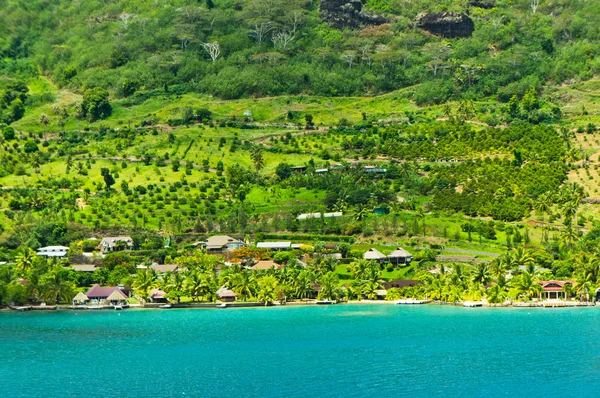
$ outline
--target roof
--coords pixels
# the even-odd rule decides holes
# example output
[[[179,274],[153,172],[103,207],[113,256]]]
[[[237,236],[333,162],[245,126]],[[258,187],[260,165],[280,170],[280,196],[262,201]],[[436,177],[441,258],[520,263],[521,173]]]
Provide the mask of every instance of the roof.
[[[218,289],[216,293],[219,298],[233,298],[237,297],[236,293],[224,286],[222,286],[222,287]]]
[[[156,289],[152,289],[150,292],[150,297],[153,298],[165,298],[166,294],[164,291],[158,288]]]
[[[95,265],[93,264],[75,264],[71,266],[71,268],[72,270],[78,272],[93,272],[97,269]]]
[[[237,239],[224,235],[215,235],[217,236],[212,236],[203,241],[198,242],[194,245],[199,245],[204,246],[208,249],[220,249],[231,243],[244,243]]]
[[[374,248],[371,248],[363,254],[363,258],[365,259],[372,260],[376,260],[385,259],[386,257],[385,255]]]
[[[115,290],[117,291],[113,291],[106,299],[108,301],[119,301],[123,300],[127,298],[120,290]]]
[[[314,218],[321,218],[321,213],[319,212],[315,212],[317,213],[304,213],[297,216],[297,220],[302,220]],[[341,217],[344,214],[341,212],[331,212],[327,213],[323,213],[323,218]]]
[[[258,242],[256,245],[257,248],[274,249],[280,249],[291,248],[291,242]]]
[[[251,269],[256,270],[263,270],[275,268],[276,269],[280,269],[283,267],[271,260],[264,260],[262,261],[258,261],[254,266],[250,267]]]
[[[81,302],[88,301],[89,299],[84,293],[80,292],[72,299],[72,301],[76,301]]]
[[[154,263],[149,267],[151,268],[157,272],[162,273],[170,272],[174,272],[179,269],[179,265],[177,264],[160,264]]]
[[[69,247],[63,246],[45,246],[47,247],[42,247],[37,250],[38,251],[65,251],[69,250]]]
[[[412,257],[412,254],[411,254],[405,250],[399,247],[400,248],[398,248],[390,253],[387,257],[390,258],[396,258],[401,257],[403,258],[408,257]]]
[[[128,246],[132,246],[133,245],[133,241],[131,237],[127,236],[119,236],[115,237],[105,237],[103,238],[101,243],[105,241],[108,245],[110,247],[114,246],[117,242],[126,242]]]
[[[97,284],[95,284],[86,292],[86,296],[90,298],[108,298],[113,292],[117,292],[119,294],[124,298],[128,297],[122,292],[120,288],[116,286],[112,287],[102,287]]]
[[[549,292],[562,291],[563,287],[568,284],[572,284],[572,282],[567,280],[567,281],[550,280],[548,281],[539,281],[539,282],[542,286],[544,290],[544,291]]]
[[[393,280],[391,281],[382,283],[382,285],[386,288],[384,289],[399,288],[403,288],[413,286],[420,284],[422,284],[422,282],[418,280]]]

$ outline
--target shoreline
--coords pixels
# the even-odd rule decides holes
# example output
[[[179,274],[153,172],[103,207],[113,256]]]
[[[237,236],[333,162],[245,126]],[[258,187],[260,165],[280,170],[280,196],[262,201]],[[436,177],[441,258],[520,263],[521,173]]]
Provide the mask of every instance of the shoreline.
[[[121,310],[164,310],[191,309],[208,309],[257,308],[290,307],[320,306],[341,305],[396,305],[404,307],[439,306],[443,306],[460,307],[468,309],[472,309],[474,307],[465,306],[461,303],[433,302],[418,304],[397,304],[393,301],[377,300],[353,300],[327,304],[314,301],[298,301],[288,302],[284,304],[276,303],[272,303],[268,305],[258,302],[205,303],[173,303],[171,308],[161,308],[160,306],[165,304],[152,303],[144,305],[136,304],[130,304]],[[597,307],[596,303],[590,302],[519,302],[511,304],[490,304],[486,303],[475,308],[503,308],[530,309],[541,308],[545,309],[570,308],[584,308]],[[114,306],[106,306],[102,308],[95,308],[75,307],[67,305],[56,305],[54,306],[12,306],[0,307],[0,312],[47,312],[80,311],[90,312],[103,311],[115,311]]]

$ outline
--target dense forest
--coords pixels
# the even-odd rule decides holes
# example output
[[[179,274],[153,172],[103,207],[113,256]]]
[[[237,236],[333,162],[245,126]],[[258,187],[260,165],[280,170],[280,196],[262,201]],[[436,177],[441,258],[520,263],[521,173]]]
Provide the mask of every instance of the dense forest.
[[[122,97],[157,90],[206,93],[225,98],[305,93],[329,96],[374,94],[415,86],[409,95],[419,104],[438,103],[450,99],[476,99],[491,97],[507,102],[515,95],[521,97],[532,87],[540,91],[545,84],[557,84],[590,78],[600,71],[598,56],[600,51],[598,18],[600,11],[598,3],[581,0],[570,1],[498,0],[488,2],[371,0],[363,1],[365,9],[383,15],[385,23],[358,30],[338,29],[322,21],[319,14],[320,2],[315,0],[161,0],[146,2],[135,0],[119,1],[1,0],[0,5],[0,70],[25,74],[43,74],[52,78],[59,86],[79,90],[100,87]],[[420,28],[415,21],[421,12],[446,12],[468,15],[475,29],[462,38],[444,38]]]

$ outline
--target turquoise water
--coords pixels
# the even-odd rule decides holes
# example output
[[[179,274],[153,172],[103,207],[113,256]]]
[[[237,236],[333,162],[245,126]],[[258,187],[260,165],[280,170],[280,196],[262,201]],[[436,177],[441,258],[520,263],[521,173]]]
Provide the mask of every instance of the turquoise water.
[[[496,396],[592,395],[600,391],[600,309],[472,309],[431,306],[409,307],[381,305],[339,305],[323,307],[171,310],[128,310],[120,312],[0,313],[0,397],[11,397],[303,397]]]

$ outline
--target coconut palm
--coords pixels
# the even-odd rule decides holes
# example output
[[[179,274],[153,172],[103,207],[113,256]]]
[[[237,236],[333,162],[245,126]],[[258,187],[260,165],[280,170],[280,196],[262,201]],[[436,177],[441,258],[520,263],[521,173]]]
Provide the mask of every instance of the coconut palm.
[[[56,265],[47,273],[41,278],[44,293],[43,296],[47,301],[55,303],[64,302],[69,302],[73,296],[74,286],[73,282],[69,281],[67,277],[67,272],[63,267]]]
[[[334,272],[329,272],[321,277],[318,281],[321,288],[319,294],[319,299],[332,300],[337,300],[339,293],[339,277]]]
[[[244,269],[237,273],[233,274],[227,286],[234,291],[243,302],[254,297],[255,283],[254,279],[250,271]]]
[[[15,258],[16,269],[21,275],[25,275],[26,273],[30,271],[33,266],[36,255],[35,251],[28,247],[24,247],[19,254]]]
[[[542,220],[542,236],[541,241],[547,241],[547,237],[545,234],[545,215],[551,211],[552,205],[552,200],[550,194],[541,194],[538,198],[535,204],[535,208],[537,212],[541,214]]]
[[[308,298],[310,293],[313,288],[313,282],[315,279],[315,275],[309,268],[304,270],[300,271],[297,277],[293,282],[294,292],[295,297],[300,299],[304,298]]]
[[[589,301],[590,297],[594,294],[596,287],[592,281],[590,276],[588,273],[587,275],[583,275],[576,279],[576,283],[574,287],[575,293],[579,296],[580,300],[584,300]]]
[[[279,285],[277,280],[273,275],[268,275],[262,277],[258,279],[257,284],[257,298],[259,302],[264,302],[266,307],[270,303],[271,303],[278,299],[279,293]]]
[[[526,272],[525,272],[520,275],[511,281],[516,297],[520,297],[529,300],[539,295],[543,290],[542,286],[534,275]]]
[[[216,295],[217,287],[216,279],[212,273],[206,272],[197,269],[191,271],[184,282],[184,286],[189,295],[191,296],[193,301],[197,300],[197,299],[209,301],[214,301]]]
[[[135,279],[132,286],[135,294],[145,300],[149,297],[151,290],[158,287],[158,282],[156,272],[151,268],[146,268],[137,272]]]
[[[506,300],[507,296],[506,292],[500,285],[496,284],[487,289],[486,298],[488,302],[494,304],[498,304],[502,303]]]
[[[185,277],[181,272],[176,272],[168,276],[167,282],[165,286],[166,292],[171,296],[177,296],[177,302],[179,303],[181,299],[181,295],[183,294],[184,290],[185,281]]]
[[[473,276],[473,282],[477,284],[485,286],[492,280],[489,264],[485,263],[479,263],[476,267]]]

